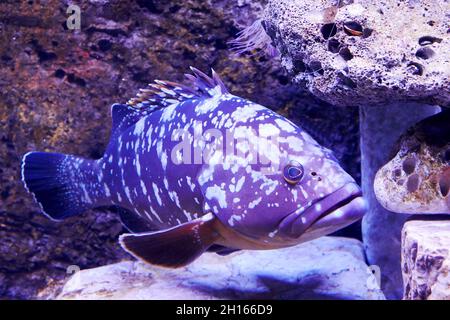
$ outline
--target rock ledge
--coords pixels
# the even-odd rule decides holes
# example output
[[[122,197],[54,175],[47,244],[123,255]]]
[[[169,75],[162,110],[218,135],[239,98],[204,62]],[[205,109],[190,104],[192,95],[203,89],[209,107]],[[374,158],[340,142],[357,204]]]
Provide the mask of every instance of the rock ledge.
[[[79,271],[66,284],[56,299],[220,299],[384,299],[383,295],[377,287],[375,278],[364,261],[362,244],[357,240],[345,238],[324,237],[295,247],[269,251],[252,251],[238,252],[222,258],[215,254],[206,254],[192,264],[184,268],[175,270],[158,268],[135,261],[126,261],[97,268]]]

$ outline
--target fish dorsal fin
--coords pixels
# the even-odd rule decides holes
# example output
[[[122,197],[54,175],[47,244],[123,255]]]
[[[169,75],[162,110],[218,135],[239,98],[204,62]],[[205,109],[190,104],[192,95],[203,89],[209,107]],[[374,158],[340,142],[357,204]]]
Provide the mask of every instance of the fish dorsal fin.
[[[229,92],[216,72],[213,69],[211,78],[196,68],[191,67],[192,73],[184,75],[189,82],[185,85],[174,82],[157,80],[147,86],[149,88],[141,89],[135,98],[130,99],[126,104],[114,104],[111,109],[113,123],[111,140],[113,140],[125,130],[133,125],[142,118],[157,110],[173,104],[192,99],[206,97],[210,97],[216,94],[224,94]]]
[[[216,72],[213,69],[211,78],[196,68],[191,67],[192,74],[184,74],[188,82],[186,85],[169,81],[155,80],[154,83],[149,84],[147,88],[140,90],[136,97],[129,100],[127,104],[137,109],[149,109],[154,110],[176,103],[195,98],[210,97],[217,93],[222,94],[228,93],[228,91],[220,78]]]

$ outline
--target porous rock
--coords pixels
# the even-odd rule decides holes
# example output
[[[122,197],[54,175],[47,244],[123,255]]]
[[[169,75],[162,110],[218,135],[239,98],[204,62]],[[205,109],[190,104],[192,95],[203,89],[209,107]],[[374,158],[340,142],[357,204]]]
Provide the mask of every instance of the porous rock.
[[[402,1],[350,0],[270,0],[266,12],[266,29],[281,53],[284,65],[297,82],[305,84],[313,94],[335,105],[356,105],[390,103],[403,100],[450,106],[450,72],[449,63],[450,39],[448,35],[448,18],[446,14],[450,9],[450,2],[435,0]]]
[[[334,237],[324,237],[295,247],[268,251],[249,251],[237,252],[225,257],[221,257],[215,254],[205,254],[192,264],[181,269],[162,269],[134,261],[126,261],[93,269],[79,271],[67,282],[57,297],[61,299],[232,299],[385,299],[377,285],[376,278],[365,262],[362,245],[358,240]]]
[[[450,300],[450,220],[440,220],[428,221],[416,220],[405,223],[402,232],[402,270],[404,285],[404,299],[423,300]]]
[[[374,179],[377,172],[389,159],[391,151],[401,134],[413,124],[438,112],[440,107],[431,106],[414,103],[391,104],[388,108],[384,106],[367,106],[361,108],[361,122],[362,189],[369,208],[362,221],[362,228],[363,240],[367,258],[370,264],[379,266],[381,275],[381,287],[388,299],[401,299],[403,295],[403,288],[400,262],[401,246],[401,229],[409,215],[403,214],[397,214],[389,211],[382,207],[378,201],[374,192]],[[403,112],[407,108],[409,112]]]
[[[450,111],[441,112],[420,122],[407,130],[401,137],[392,151],[393,158],[377,172],[374,183],[374,190],[378,200],[387,210],[400,213],[421,214],[450,214]]]
[[[386,210],[378,203],[373,190],[373,183],[376,171],[389,160],[390,152],[396,140],[408,127],[440,110],[436,105],[450,106],[449,58],[448,53],[450,44],[446,14],[449,10],[450,2],[436,1],[423,1],[322,0],[316,1],[292,0],[269,0],[264,19],[265,29],[280,53],[283,65],[300,87],[306,87],[316,96],[336,106],[360,106],[362,188],[369,207],[362,223],[363,238],[369,263],[380,266],[382,288],[389,299],[400,299],[403,295],[403,290],[400,263],[400,246],[401,230],[407,215],[396,215]]]

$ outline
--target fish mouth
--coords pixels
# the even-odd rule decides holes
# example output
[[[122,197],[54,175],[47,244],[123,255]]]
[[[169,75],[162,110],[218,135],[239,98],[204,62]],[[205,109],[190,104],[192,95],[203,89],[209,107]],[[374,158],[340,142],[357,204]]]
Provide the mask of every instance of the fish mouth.
[[[348,183],[339,189],[328,195],[315,201],[307,208],[300,208],[292,213],[282,220],[279,226],[279,234],[292,239],[300,239],[307,241],[314,238],[331,233],[344,227],[362,218],[366,210],[366,203],[362,196],[361,188],[355,183]]]

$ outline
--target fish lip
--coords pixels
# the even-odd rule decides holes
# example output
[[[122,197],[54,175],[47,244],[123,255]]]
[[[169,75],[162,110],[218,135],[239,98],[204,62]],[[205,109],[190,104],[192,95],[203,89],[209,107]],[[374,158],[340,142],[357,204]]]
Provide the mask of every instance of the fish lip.
[[[282,220],[279,226],[280,233],[290,238],[298,238],[303,235],[306,231],[318,221],[334,213],[339,209],[348,205],[358,198],[362,198],[362,192],[359,186],[356,183],[352,182],[346,184],[340,188],[324,197],[320,198],[315,201],[307,208],[299,208]],[[359,212],[357,215],[360,216]]]
[[[319,220],[326,216],[333,213],[334,212],[338,209],[343,207],[350,203],[357,198],[362,197],[362,191],[360,190],[357,192],[353,193],[346,198],[341,201],[340,201],[333,206],[326,210],[317,220]]]

